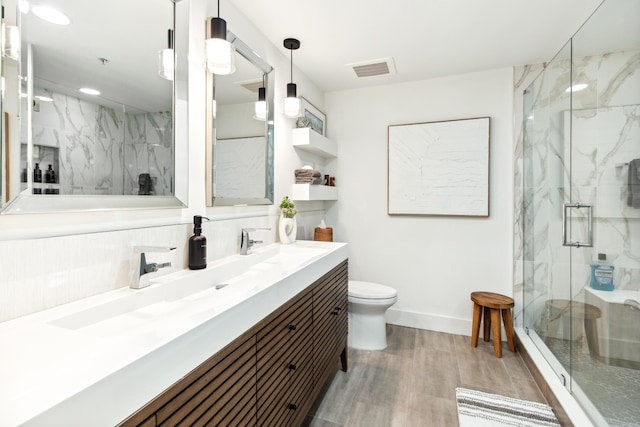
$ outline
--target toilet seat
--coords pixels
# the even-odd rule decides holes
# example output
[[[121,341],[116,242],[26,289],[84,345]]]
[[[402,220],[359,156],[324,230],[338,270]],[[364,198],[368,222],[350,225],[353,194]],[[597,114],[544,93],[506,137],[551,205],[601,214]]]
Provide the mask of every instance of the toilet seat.
[[[348,297],[353,298],[371,300],[385,300],[397,297],[397,292],[394,288],[377,283],[361,281],[348,281]]]

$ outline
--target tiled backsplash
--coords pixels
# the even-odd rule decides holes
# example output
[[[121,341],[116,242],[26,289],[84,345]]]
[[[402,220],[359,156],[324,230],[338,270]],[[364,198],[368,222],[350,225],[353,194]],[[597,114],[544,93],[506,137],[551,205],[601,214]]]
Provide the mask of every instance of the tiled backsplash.
[[[0,257],[5,268],[1,273],[2,279],[0,290],[0,322],[101,293],[128,286],[133,247],[137,245],[166,246],[177,246],[176,252],[149,255],[149,262],[172,261],[172,267],[161,270],[160,275],[188,267],[188,239],[193,233],[193,224],[180,224],[172,226],[155,227],[37,239],[0,241]],[[278,241],[277,234],[278,215],[269,215],[207,222],[203,223],[203,233],[207,238],[208,262],[239,253],[240,235],[242,227],[267,227],[272,229],[255,231],[254,238],[268,244]],[[304,235],[297,236],[299,240],[313,237],[313,228],[324,216],[324,210],[298,214],[298,225],[305,228]]]

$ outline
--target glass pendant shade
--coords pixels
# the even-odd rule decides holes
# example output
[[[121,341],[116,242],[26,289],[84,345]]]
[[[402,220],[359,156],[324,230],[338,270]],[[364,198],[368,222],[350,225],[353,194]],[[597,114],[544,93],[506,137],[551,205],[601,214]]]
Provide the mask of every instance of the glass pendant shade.
[[[205,41],[207,68],[211,73],[221,75],[228,75],[235,72],[235,47],[226,40],[226,22],[220,18],[211,18],[211,37]]]
[[[173,49],[173,31],[174,30],[170,29],[167,31],[168,37],[167,49],[163,49],[159,51],[158,63],[159,67],[158,70],[159,76],[165,79],[170,80],[174,80],[175,59],[174,57],[175,53]]]
[[[294,98],[288,97],[284,99],[284,113],[286,117],[295,118],[299,116],[300,106],[300,99],[293,97]]]
[[[174,53],[173,49],[163,49],[159,51],[159,59],[158,57],[159,68],[158,70],[159,76],[167,80],[174,80]]]
[[[287,86],[287,97],[283,101],[284,112],[285,116],[292,118],[298,117],[300,114],[300,101],[297,97],[296,88],[296,84],[290,83]]]
[[[266,89],[263,87],[259,87],[259,94],[258,101],[255,102],[255,113],[254,118],[262,121],[266,120],[267,109],[266,100]]]

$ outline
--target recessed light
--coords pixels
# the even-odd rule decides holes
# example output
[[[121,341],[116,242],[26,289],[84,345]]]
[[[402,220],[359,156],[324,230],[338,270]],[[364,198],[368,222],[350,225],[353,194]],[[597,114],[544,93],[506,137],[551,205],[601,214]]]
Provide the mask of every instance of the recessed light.
[[[80,88],[79,91],[85,94],[96,96],[100,95],[100,91],[90,88]]]
[[[53,102],[53,98],[47,96],[43,96],[37,95],[33,97],[36,99],[42,102]]]
[[[588,84],[576,84],[566,89],[565,92],[569,93],[570,92],[577,92],[583,90],[588,87]]]
[[[60,11],[54,8],[47,6],[37,5],[33,5],[31,9],[34,14],[40,18],[48,22],[58,25],[66,25],[70,24],[70,18],[66,15]]]

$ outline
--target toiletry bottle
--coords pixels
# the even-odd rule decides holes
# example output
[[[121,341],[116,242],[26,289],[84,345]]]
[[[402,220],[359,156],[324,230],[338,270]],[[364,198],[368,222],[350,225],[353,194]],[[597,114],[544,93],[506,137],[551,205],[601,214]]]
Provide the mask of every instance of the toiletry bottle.
[[[599,290],[610,291],[614,290],[613,280],[614,266],[610,263],[606,261],[606,254],[600,253],[598,255],[598,260],[591,263],[591,277],[590,286],[594,289]]]
[[[189,240],[189,269],[195,270],[206,268],[207,261],[206,248],[206,237],[201,234],[202,230],[201,225],[203,216],[196,215],[193,220],[194,222],[194,235]]]
[[[55,183],[55,172],[52,168],[52,165],[50,164],[49,163],[48,168],[45,172],[45,182],[48,183]]]
[[[43,182],[42,181],[42,171],[39,167],[39,163],[35,163],[35,167],[33,173],[33,181],[39,183]]]

